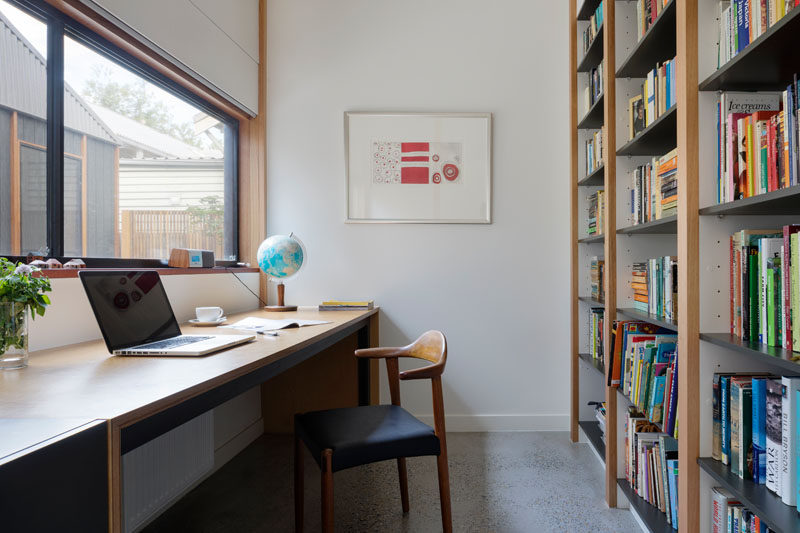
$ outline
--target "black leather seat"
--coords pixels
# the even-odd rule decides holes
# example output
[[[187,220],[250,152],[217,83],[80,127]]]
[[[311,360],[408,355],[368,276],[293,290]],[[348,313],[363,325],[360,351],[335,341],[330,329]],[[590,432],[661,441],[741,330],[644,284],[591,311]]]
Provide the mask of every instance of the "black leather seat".
[[[363,407],[333,409],[295,415],[295,426],[297,435],[305,444],[317,462],[321,466],[322,450],[332,449],[332,471],[337,471],[374,462],[404,457],[440,455],[440,443],[432,428],[417,419],[400,406],[390,405],[361,406]]]

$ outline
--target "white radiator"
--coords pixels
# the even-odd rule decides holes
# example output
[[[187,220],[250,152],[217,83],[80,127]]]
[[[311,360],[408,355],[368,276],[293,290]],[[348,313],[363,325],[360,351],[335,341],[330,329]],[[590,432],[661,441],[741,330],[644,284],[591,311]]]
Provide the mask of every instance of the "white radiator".
[[[157,438],[127,453],[122,456],[123,500],[123,526],[125,533],[134,532],[164,507],[182,494],[203,476],[212,470],[214,463],[213,411],[209,411]]]

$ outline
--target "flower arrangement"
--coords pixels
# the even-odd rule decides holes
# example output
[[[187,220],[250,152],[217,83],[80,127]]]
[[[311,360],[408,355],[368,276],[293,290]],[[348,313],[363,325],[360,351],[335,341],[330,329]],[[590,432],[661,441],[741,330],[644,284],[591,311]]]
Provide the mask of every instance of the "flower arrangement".
[[[50,281],[47,277],[33,276],[39,269],[22,263],[16,264],[5,258],[0,258],[0,359],[8,352],[23,352],[25,363],[27,359],[28,338],[26,323],[26,310],[34,320],[37,315],[43,316],[50,300],[45,293],[52,291]]]

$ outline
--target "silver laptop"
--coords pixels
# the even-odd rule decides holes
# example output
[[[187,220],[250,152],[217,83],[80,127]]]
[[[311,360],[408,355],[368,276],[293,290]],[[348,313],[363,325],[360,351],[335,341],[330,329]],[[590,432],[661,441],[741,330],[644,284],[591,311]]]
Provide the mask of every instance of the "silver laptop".
[[[133,271],[81,271],[79,275],[109,351],[114,355],[159,356],[201,356],[256,339],[254,335],[182,335],[158,273],[154,271],[137,270]]]

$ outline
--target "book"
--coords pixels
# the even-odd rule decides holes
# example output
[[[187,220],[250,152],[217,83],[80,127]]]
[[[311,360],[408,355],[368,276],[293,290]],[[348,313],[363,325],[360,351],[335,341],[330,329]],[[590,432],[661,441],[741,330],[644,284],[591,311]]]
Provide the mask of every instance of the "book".
[[[782,482],[781,491],[781,498],[784,504],[793,506],[797,504],[797,491],[796,487],[797,479],[797,465],[794,459],[795,449],[795,435],[797,423],[797,417],[795,411],[794,399],[798,390],[800,390],[800,377],[783,376],[781,380],[782,388],[781,414],[782,420],[781,475]]]
[[[644,111],[643,98],[641,94],[629,99],[629,140],[631,140],[643,130],[645,129]]]
[[[782,383],[780,379],[767,379],[766,384],[766,430],[767,434],[766,447],[766,478],[765,483],[767,488],[780,496],[782,487],[782,422]]]
[[[711,515],[712,521],[712,525],[711,529],[712,533],[728,533],[728,514],[729,506],[733,504],[741,504],[732,494],[722,487],[712,487],[712,511]]]
[[[731,379],[731,471],[743,479],[753,479],[752,464],[752,386],[750,377],[740,376]]]
[[[766,484],[766,478],[766,378],[762,377],[753,377],[751,382],[752,386],[752,414],[751,418],[752,424],[752,462],[753,482],[760,484]]]
[[[678,459],[672,459],[667,461],[667,468],[671,516],[671,524],[674,529],[678,529],[679,525],[678,520],[678,501],[677,497],[678,483]]]

